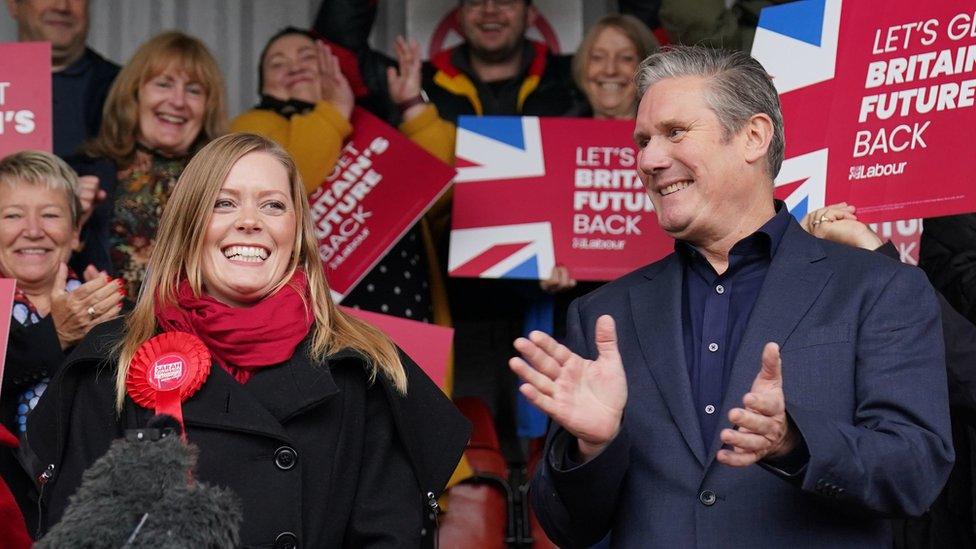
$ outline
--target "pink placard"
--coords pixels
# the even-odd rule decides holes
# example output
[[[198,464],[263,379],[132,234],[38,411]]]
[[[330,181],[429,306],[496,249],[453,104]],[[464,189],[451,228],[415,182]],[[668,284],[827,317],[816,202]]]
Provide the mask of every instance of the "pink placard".
[[[580,280],[612,280],[673,250],[673,240],[660,230],[650,200],[637,176],[637,151],[632,140],[634,121],[523,117],[460,117],[456,151],[458,172],[455,182],[449,264],[449,275],[458,277],[547,279],[554,265],[565,265],[573,278]]]
[[[363,109],[355,108],[351,121],[355,131],[344,147],[334,170],[309,198],[320,254],[325,266],[329,284],[335,298],[340,301],[420,218],[448,187],[454,175],[454,169],[428,153],[399,132]]]
[[[372,325],[385,333],[441,388],[445,388],[446,374],[452,346],[453,329],[427,323],[405,319],[389,315],[365,311],[348,307],[342,307],[343,311]]]
[[[969,153],[973,146],[969,131],[976,121],[976,5],[972,1],[933,0],[922,3],[912,0],[862,1],[812,0],[767,8],[762,13],[752,52],[772,76],[782,102],[786,134],[786,158],[777,185],[797,203],[807,200],[807,209],[844,201],[856,205],[859,219],[868,223],[937,216],[976,211],[976,186],[972,183]]]
[[[27,149],[33,149],[51,152],[52,148],[52,97],[50,44],[46,42],[21,42],[17,43],[0,43],[0,158],[12,153]]]
[[[0,391],[2,391],[2,383],[11,318],[16,284],[15,279],[4,279],[0,278]]]

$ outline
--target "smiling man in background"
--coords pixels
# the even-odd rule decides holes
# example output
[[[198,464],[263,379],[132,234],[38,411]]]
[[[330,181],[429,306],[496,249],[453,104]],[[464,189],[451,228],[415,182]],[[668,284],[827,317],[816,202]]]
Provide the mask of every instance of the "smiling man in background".
[[[53,98],[53,141],[55,154],[63,157],[73,154],[84,141],[98,133],[101,122],[102,108],[109,89],[119,70],[118,66],[108,61],[85,45],[89,26],[88,0],[6,0],[9,12],[18,25],[18,41],[46,41],[51,43]]]

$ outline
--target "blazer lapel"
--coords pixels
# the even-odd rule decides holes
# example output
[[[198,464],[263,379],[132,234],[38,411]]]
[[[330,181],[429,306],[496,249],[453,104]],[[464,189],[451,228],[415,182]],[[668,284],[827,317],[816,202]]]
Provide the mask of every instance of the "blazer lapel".
[[[684,352],[682,302],[682,266],[677,256],[673,254],[661,263],[661,268],[644,275],[649,280],[630,289],[631,307],[637,336],[644,359],[663,396],[673,418],[684,439],[700,463],[706,463],[699,422],[695,412]]]
[[[763,348],[767,342],[777,342],[781,347],[822,292],[833,273],[829,268],[816,263],[825,256],[818,240],[804,231],[795,221],[791,220],[768,271],[758,298],[754,306],[732,367],[721,409],[720,424],[712,441],[706,463],[711,464],[721,444],[719,436],[722,428],[729,426],[727,418],[730,409],[741,405],[741,399],[749,391],[761,365],[760,361]]]

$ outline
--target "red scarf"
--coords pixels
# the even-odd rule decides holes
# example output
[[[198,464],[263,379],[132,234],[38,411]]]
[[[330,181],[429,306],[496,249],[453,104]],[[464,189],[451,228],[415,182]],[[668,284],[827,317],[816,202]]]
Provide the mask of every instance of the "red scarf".
[[[205,294],[196,297],[185,279],[180,282],[177,291],[177,304],[166,307],[157,307],[156,317],[159,325],[164,331],[184,331],[194,334],[203,341],[218,364],[242,384],[247,382],[255,370],[279,364],[290,358],[299,344],[308,334],[314,319],[308,294],[308,281],[303,271],[296,271],[292,279],[277,292],[248,307],[230,307]]]

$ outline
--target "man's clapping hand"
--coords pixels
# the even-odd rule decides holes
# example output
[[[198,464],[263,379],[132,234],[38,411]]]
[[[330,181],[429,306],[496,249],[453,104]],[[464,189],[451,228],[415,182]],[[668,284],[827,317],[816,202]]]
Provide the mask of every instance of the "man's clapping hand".
[[[743,408],[734,408],[729,411],[728,418],[737,429],[723,429],[720,435],[721,441],[732,448],[719,450],[717,460],[729,466],[744,467],[763,459],[783,457],[795,448],[798,440],[798,434],[791,429],[786,414],[785,399],[783,389],[782,364],[778,344],[768,342],[763,351],[761,368],[753,383],[749,393],[743,396]]]
[[[519,389],[527,399],[542,410],[577,439],[579,451],[584,461],[591,459],[601,452],[619,432],[624,408],[627,400],[627,383],[617,344],[614,320],[607,314],[596,319],[595,335],[598,357],[594,360],[584,359],[548,335],[538,331],[531,332],[528,338],[518,338],[513,345],[524,358],[513,357],[509,362],[511,368],[525,383]]]

